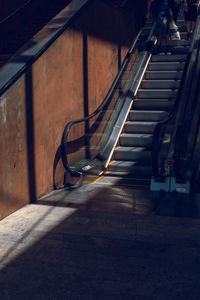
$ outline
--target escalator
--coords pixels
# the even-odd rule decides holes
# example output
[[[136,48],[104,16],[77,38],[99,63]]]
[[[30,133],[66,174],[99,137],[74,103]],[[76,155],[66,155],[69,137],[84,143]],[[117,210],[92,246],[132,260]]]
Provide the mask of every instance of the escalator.
[[[187,52],[188,52],[190,41],[185,39],[186,33],[186,25],[180,17],[178,24],[181,35],[181,41],[172,40],[170,47],[171,55],[159,55],[153,52],[155,47],[152,47],[152,51],[146,50],[145,45],[151,40],[155,42],[153,32],[155,24],[150,21],[146,23],[133,42],[121,68],[108,94],[99,108],[91,115],[84,119],[71,122],[65,127],[62,138],[62,158],[66,173],[70,173],[72,177],[78,177],[84,175],[84,179],[83,183],[92,183],[109,185],[128,186],[142,190],[149,190],[153,173],[152,147],[155,131],[158,125],[169,118],[178,106],[181,100],[179,96],[180,87],[183,74],[187,72],[186,62],[188,58]],[[72,138],[75,134],[76,138]]]
[[[147,184],[146,187],[149,188],[149,184],[152,174],[152,163],[151,159],[152,141],[153,133],[157,123],[167,117],[169,113],[173,108],[179,87],[186,57],[184,54],[173,54],[171,55],[152,55],[152,56],[137,93],[132,106],[121,133],[118,143],[118,147],[114,151],[112,159],[108,167],[107,176],[114,176],[119,172],[121,176],[125,176],[128,173],[135,177],[143,178],[142,182],[145,178]]]

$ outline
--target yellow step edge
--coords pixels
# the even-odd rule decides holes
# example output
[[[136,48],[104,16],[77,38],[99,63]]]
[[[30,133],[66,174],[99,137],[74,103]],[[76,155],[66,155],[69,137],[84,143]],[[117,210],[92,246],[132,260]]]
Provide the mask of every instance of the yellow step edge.
[[[120,148],[121,148],[121,146],[117,146],[114,150],[116,150]]]
[[[127,171],[120,171],[117,173],[129,174],[129,172]],[[104,172],[104,174],[110,174],[114,172],[111,171],[108,171]]]
[[[110,161],[108,165],[110,165],[115,162],[115,160],[111,160],[113,161]]]
[[[106,176],[101,176],[99,177],[90,183],[92,184],[96,183],[101,179],[105,177]]]

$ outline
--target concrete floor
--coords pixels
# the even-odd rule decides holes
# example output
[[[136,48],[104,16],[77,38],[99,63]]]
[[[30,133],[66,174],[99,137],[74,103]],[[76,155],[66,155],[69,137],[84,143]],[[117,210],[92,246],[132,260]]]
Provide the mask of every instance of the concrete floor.
[[[45,197],[37,204],[28,205],[4,219],[0,223],[0,299],[18,300],[27,299],[41,300],[45,299],[86,300],[128,299],[139,300],[196,300],[200,299],[200,219],[196,216],[190,217],[183,214],[178,216],[172,213],[174,205],[163,205],[163,201],[147,195],[147,191],[143,192],[120,187],[87,185],[75,190],[62,190],[52,193]],[[167,199],[173,203],[173,198],[170,194]]]

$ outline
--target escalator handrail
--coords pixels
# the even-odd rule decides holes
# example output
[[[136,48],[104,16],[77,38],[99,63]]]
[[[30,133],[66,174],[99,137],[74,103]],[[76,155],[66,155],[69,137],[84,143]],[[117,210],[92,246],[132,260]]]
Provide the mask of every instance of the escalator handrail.
[[[163,140],[167,124],[176,116],[176,119],[172,137],[170,143],[170,158],[173,158],[173,153],[174,143],[176,135],[178,128],[182,122],[183,115],[183,111],[185,111],[185,107],[189,95],[188,94],[190,87],[184,83],[189,82],[189,80],[195,64],[191,59],[192,55],[196,49],[197,45],[195,37],[197,35],[195,30],[190,45],[187,55],[179,89],[175,102],[174,108],[165,119],[158,123],[154,129],[152,145],[152,163],[153,177],[158,179],[162,178],[162,174],[159,173],[158,161],[159,153]],[[195,29],[199,27],[200,25],[200,17],[198,16]]]
[[[129,59],[135,48],[142,32],[143,28],[142,27],[134,39],[128,52],[122,64],[120,69],[109,90],[108,93],[102,103],[93,113],[86,117],[67,123],[63,131],[61,142],[61,156],[63,165],[66,170],[67,171],[72,174],[76,173],[80,173],[76,170],[71,169],[68,163],[67,155],[67,140],[69,132],[71,128],[74,124],[77,124],[82,122],[86,122],[95,116],[101,111],[102,111],[108,102],[122,74],[128,63]],[[147,41],[150,39],[153,34],[155,27],[155,23],[154,23],[148,36]]]
[[[71,127],[75,124],[85,122],[89,120],[95,116],[105,107],[109,100],[118,82],[118,81],[122,74],[125,68],[126,67],[130,57],[138,41],[142,31],[142,29],[140,29],[140,30],[132,43],[132,44],[125,58],[121,67],[106,96],[104,100],[101,104],[93,113],[86,117],[67,123],[65,127],[62,135],[61,144],[61,153],[63,165],[66,170],[71,173],[75,173],[74,172],[70,167],[68,163],[66,152],[67,138]]]

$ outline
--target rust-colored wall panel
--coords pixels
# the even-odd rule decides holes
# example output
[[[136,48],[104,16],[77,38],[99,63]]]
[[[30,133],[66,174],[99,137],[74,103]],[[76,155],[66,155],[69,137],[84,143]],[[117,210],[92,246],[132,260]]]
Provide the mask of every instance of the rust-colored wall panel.
[[[132,14],[116,7],[107,5],[103,2],[99,1],[93,1],[87,10],[87,14],[80,16],[78,20],[74,24],[75,28],[84,32],[84,39],[85,47],[87,50],[87,59],[86,57],[87,65],[87,74],[85,74],[87,83],[87,89],[88,103],[88,114],[92,113],[102,102],[108,91],[118,71],[121,64],[138,29]]]
[[[101,104],[109,89],[112,82],[118,71],[118,67],[117,60],[118,57],[117,52],[117,47],[111,43],[108,43],[104,41],[97,40],[91,36],[88,40],[88,46],[93,48],[93,63],[90,63],[88,67],[88,99],[89,113],[91,113]],[[90,55],[89,51],[87,55]]]
[[[0,151],[0,218],[2,218],[13,212],[29,202],[28,175],[26,132],[26,106],[25,83],[25,77],[23,76],[5,93],[0,98],[0,137],[1,135]]]
[[[53,189],[53,183],[52,176],[55,171],[58,178],[58,170],[54,170],[54,162],[60,143],[63,129],[67,122],[82,117],[84,112],[83,101],[83,42],[82,33],[72,29],[66,31],[38,60],[33,67],[33,89],[34,93],[33,97],[34,109],[35,139],[35,154],[36,180],[37,196],[46,193]],[[61,177],[59,181],[63,181],[63,171],[61,167]]]

